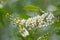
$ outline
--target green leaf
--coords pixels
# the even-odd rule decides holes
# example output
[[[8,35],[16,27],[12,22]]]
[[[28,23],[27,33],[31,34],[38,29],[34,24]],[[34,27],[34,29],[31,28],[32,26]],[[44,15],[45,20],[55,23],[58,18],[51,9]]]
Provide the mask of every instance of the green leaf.
[[[51,25],[55,27],[60,27],[60,20],[58,20],[54,22],[55,23]]]
[[[4,20],[6,12],[4,9],[0,9],[0,22],[4,27],[5,24],[3,20]]]
[[[57,29],[56,32],[57,35],[60,35],[60,29]]]
[[[23,9],[26,11],[31,11],[35,12],[39,11],[40,8],[32,5],[27,5],[29,6],[25,6]]]
[[[32,16],[29,16],[25,14],[20,14],[18,17],[23,19],[27,19],[31,17]]]
[[[59,10],[60,8],[60,4],[54,4],[54,6],[56,6]]]

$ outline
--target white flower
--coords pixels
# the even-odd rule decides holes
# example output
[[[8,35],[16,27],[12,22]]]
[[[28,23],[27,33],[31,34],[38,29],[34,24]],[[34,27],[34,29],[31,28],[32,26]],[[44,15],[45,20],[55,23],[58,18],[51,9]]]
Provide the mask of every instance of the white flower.
[[[26,22],[26,27],[30,28],[29,29],[29,30],[36,26],[36,22],[37,18],[35,17],[31,18],[29,18]]]
[[[3,8],[3,6],[4,5],[0,4],[0,8]]]
[[[38,27],[40,28],[46,26],[46,22],[45,21],[41,21],[40,23],[39,21]]]
[[[22,19],[20,24],[23,25],[25,24],[26,20]]]
[[[15,19],[13,20],[14,24],[18,24],[21,20],[19,19]]]
[[[31,24],[32,18],[29,18],[26,22],[26,27],[30,25]]]
[[[40,22],[38,26],[40,28],[43,26]]]
[[[26,26],[34,26],[35,24],[35,20],[33,18],[29,18],[26,22]],[[34,20],[34,21],[33,22],[33,20]]]
[[[23,20],[17,19],[15,19],[13,20],[14,24],[24,25],[24,24],[26,20],[22,19]]]
[[[52,18],[50,19],[54,18],[54,16],[51,12],[48,17]]]
[[[42,19],[40,20],[44,20],[44,19],[48,14],[49,13],[45,13],[43,14],[42,14],[40,18]]]
[[[19,31],[22,36],[25,37],[29,35],[29,32],[24,28],[20,28],[20,31]]]
[[[54,18],[54,16],[51,12],[46,19],[48,23],[49,22],[52,22]]]
[[[39,15],[38,22],[41,22],[45,19],[48,14],[49,13],[46,13],[42,14],[40,17]]]

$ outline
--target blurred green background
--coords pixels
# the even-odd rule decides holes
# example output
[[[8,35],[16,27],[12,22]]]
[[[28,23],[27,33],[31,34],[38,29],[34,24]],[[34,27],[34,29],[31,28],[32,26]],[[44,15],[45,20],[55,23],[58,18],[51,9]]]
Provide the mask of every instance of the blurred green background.
[[[49,26],[49,27],[42,28],[40,29],[40,32],[37,33],[43,35],[44,33],[51,32],[50,36],[49,36],[49,40],[60,40],[60,0],[0,0],[0,40],[25,40],[25,39],[22,39],[23,37],[19,36],[19,34],[17,29],[15,25],[13,25],[13,23],[9,21],[9,19],[7,19],[6,15],[8,13],[13,16],[12,16],[17,17],[18,15],[19,17],[24,18],[26,19],[30,17],[33,17],[36,16],[36,14],[37,12],[27,12],[23,10],[23,9],[25,6],[32,5],[41,8],[42,10],[46,12],[52,12],[56,18],[57,19],[54,24],[53,23],[51,27]],[[26,39],[26,40],[37,40],[34,37],[29,39]],[[40,35],[35,35],[36,37]],[[2,8],[1,8],[1,4],[2,4]],[[34,11],[34,10],[33,10]],[[39,31],[39,30],[38,30]],[[34,39],[33,38],[34,38]]]

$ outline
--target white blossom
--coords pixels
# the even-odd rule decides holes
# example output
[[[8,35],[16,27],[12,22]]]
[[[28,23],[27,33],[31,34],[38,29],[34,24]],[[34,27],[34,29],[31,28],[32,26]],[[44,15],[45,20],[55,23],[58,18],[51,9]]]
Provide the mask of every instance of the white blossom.
[[[34,26],[36,23],[36,19],[30,18],[26,21],[26,26],[29,26],[34,27]],[[34,21],[33,22],[33,20],[34,20]]]
[[[40,20],[44,20],[44,19],[48,14],[49,13],[45,13],[43,14],[42,14],[40,18],[42,19]]]
[[[40,16],[38,15],[32,18],[29,18],[26,22],[26,26],[30,27],[28,28],[30,29],[34,27],[35,26],[39,27],[40,28],[44,26],[47,26],[53,23],[54,21],[51,20],[55,17],[54,16],[52,13],[48,14],[49,13],[45,13]],[[38,25],[37,26],[37,24],[38,24]]]
[[[54,20],[51,20],[55,17],[54,16],[51,12],[48,16],[49,17],[46,17],[47,22],[52,22]]]
[[[45,21],[41,21],[40,23],[39,21],[38,27],[40,28],[46,26],[46,22]]]
[[[54,19],[54,15],[51,13],[47,14],[49,13],[45,13],[41,15],[42,16],[38,15],[37,16],[27,19],[28,20],[22,19],[20,20],[19,18],[15,19],[13,19],[13,21],[16,25],[17,23],[19,27],[19,31],[22,36],[25,37],[29,35],[29,32],[27,31],[28,30],[24,28],[26,26],[26,28],[28,28],[30,30],[33,28],[38,27],[39,28],[47,26],[52,24],[53,22],[54,24],[54,20],[52,19]],[[9,19],[12,20],[12,18]],[[24,27],[23,27],[23,26],[24,26]]]
[[[39,27],[39,28],[50,25],[55,22],[54,21],[53,18],[54,20],[54,15],[51,13],[47,14],[49,13],[43,13],[45,14],[40,15],[42,16],[38,15],[37,16],[27,19],[28,20],[22,19],[23,20],[17,19],[12,20],[14,21],[14,23],[18,24],[19,22],[19,26],[24,25],[25,26],[30,30],[35,27]]]
[[[15,19],[13,20],[14,24],[18,24],[21,20],[19,19]]]
[[[24,28],[20,28],[20,30],[19,31],[22,36],[25,37],[29,35],[29,32]]]
[[[22,19],[20,23],[22,25],[24,25],[26,21],[27,20]]]

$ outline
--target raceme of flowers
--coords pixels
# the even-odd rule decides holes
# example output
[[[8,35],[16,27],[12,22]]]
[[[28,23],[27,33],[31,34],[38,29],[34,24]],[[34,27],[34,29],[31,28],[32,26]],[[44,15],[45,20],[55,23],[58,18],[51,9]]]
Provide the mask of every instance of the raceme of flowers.
[[[42,16],[38,15],[37,16],[27,19],[28,20],[22,19],[23,20],[18,19],[14,19],[13,22],[16,24],[20,23],[18,24],[20,25],[24,25],[26,27],[30,28],[37,27],[41,28],[42,27],[47,26],[53,23],[54,23],[54,15],[51,13],[47,14],[49,13],[45,13],[41,15]]]
[[[40,15],[42,16],[38,15],[34,17],[26,19],[28,20],[22,19],[22,20],[18,18],[16,19],[8,18],[13,21],[14,24],[18,24],[19,27],[19,31],[23,37],[25,37],[29,35],[29,32],[25,29],[27,28],[30,30],[33,30],[31,29],[35,27],[39,28],[47,26],[52,24],[53,22],[54,24],[54,18],[55,18],[53,14],[51,13],[43,13],[45,14]],[[25,28],[25,27],[26,27],[26,28]]]

